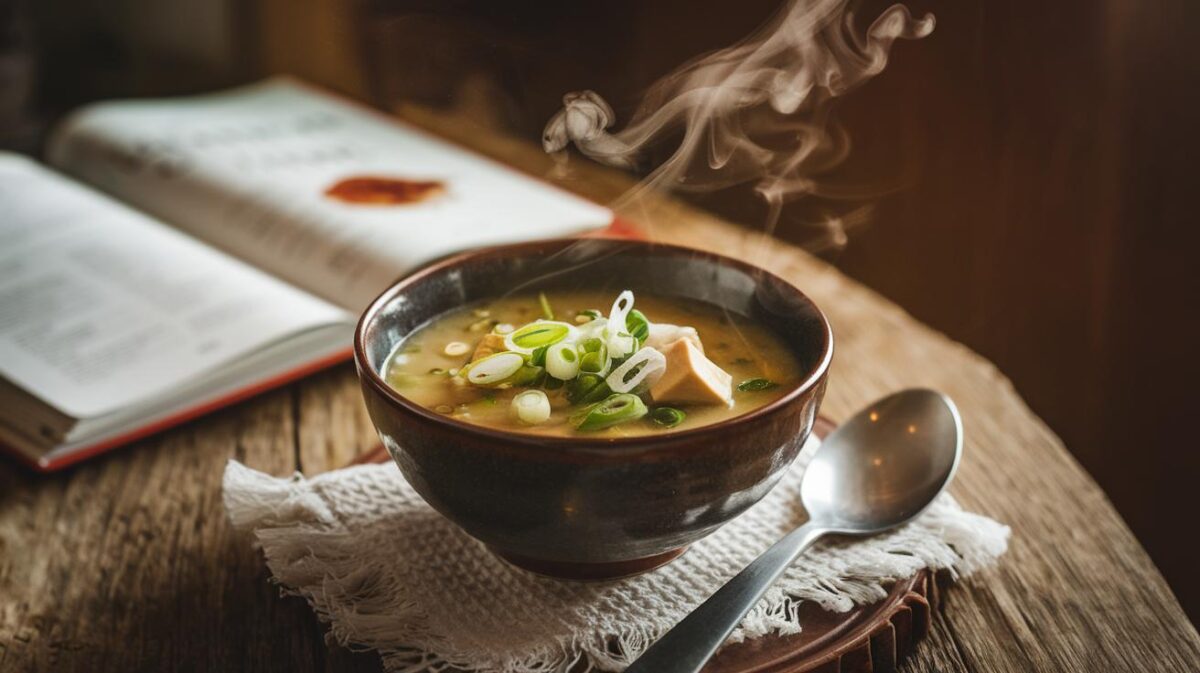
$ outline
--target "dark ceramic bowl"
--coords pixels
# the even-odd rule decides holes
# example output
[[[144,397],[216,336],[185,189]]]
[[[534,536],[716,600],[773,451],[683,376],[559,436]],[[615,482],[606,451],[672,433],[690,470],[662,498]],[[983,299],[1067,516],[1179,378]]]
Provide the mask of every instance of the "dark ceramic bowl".
[[[367,407],[384,444],[408,481],[432,507],[513,564],[547,575],[583,579],[610,578],[642,572],[666,562],[761,499],[793,461],[811,431],[824,392],[832,351],[832,334],[824,315],[803,293],[775,275],[733,259],[680,247],[642,242],[592,239],[546,241],[489,248],[441,260],[401,280],[372,303],[360,320],[355,337],[355,356]],[[388,386],[380,373],[388,356],[405,336],[447,310],[505,292],[581,288],[638,292],[702,300],[763,323],[783,337],[796,354],[805,372],[800,383],[776,401],[725,422],[637,438],[547,437],[472,425],[419,406]]]

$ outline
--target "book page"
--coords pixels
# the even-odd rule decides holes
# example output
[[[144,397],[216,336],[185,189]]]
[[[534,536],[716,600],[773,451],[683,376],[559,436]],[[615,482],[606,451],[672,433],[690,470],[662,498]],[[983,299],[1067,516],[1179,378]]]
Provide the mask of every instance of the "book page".
[[[611,224],[612,212],[366,109],[288,79],[277,79],[241,89],[188,99],[104,103],[84,109],[61,127],[50,146],[49,160],[63,170],[300,287],[357,312],[406,271],[437,257],[474,246],[568,235]]]
[[[288,337],[336,322],[350,323],[352,317],[336,307],[307,294],[125,206],[17,155],[0,154],[0,323],[0,376],[77,419],[102,415],[168,391],[234,359]]]

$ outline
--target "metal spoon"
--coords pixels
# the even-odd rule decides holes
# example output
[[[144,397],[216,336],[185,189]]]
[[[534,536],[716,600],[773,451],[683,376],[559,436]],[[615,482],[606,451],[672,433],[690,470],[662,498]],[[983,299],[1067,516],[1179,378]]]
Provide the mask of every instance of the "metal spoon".
[[[952,480],[962,452],[962,423],[956,407],[949,398],[933,390],[913,389],[892,394],[867,407],[836,429],[821,444],[805,472],[801,486],[801,500],[811,519],[777,542],[652,645],[625,673],[697,673],[765,592],[808,547],[825,534],[872,535],[905,524],[919,515]]]

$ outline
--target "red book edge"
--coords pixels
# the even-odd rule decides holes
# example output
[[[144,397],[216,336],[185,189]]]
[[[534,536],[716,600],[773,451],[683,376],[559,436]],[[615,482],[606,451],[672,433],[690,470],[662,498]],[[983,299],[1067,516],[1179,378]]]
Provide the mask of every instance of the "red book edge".
[[[247,386],[222,397],[208,401],[115,437],[76,450],[71,453],[49,461],[34,460],[24,453],[0,441],[0,451],[13,457],[19,462],[40,473],[54,472],[84,460],[153,435],[271,390],[278,388],[314,373],[351,359],[353,355],[353,348],[348,348],[339,352]],[[628,221],[616,217],[608,227],[589,233],[584,237],[602,237],[640,239],[644,237],[640,231]]]

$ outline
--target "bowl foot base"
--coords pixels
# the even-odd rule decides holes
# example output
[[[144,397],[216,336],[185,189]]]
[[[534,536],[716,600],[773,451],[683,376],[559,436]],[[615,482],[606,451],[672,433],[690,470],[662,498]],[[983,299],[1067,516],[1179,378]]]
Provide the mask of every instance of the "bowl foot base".
[[[668,563],[683,554],[689,547],[683,547],[652,556],[637,559],[609,562],[570,562],[535,559],[488,546],[490,550],[499,557],[509,563],[524,570],[548,577],[581,581],[600,581],[617,579],[640,574],[655,569]]]

